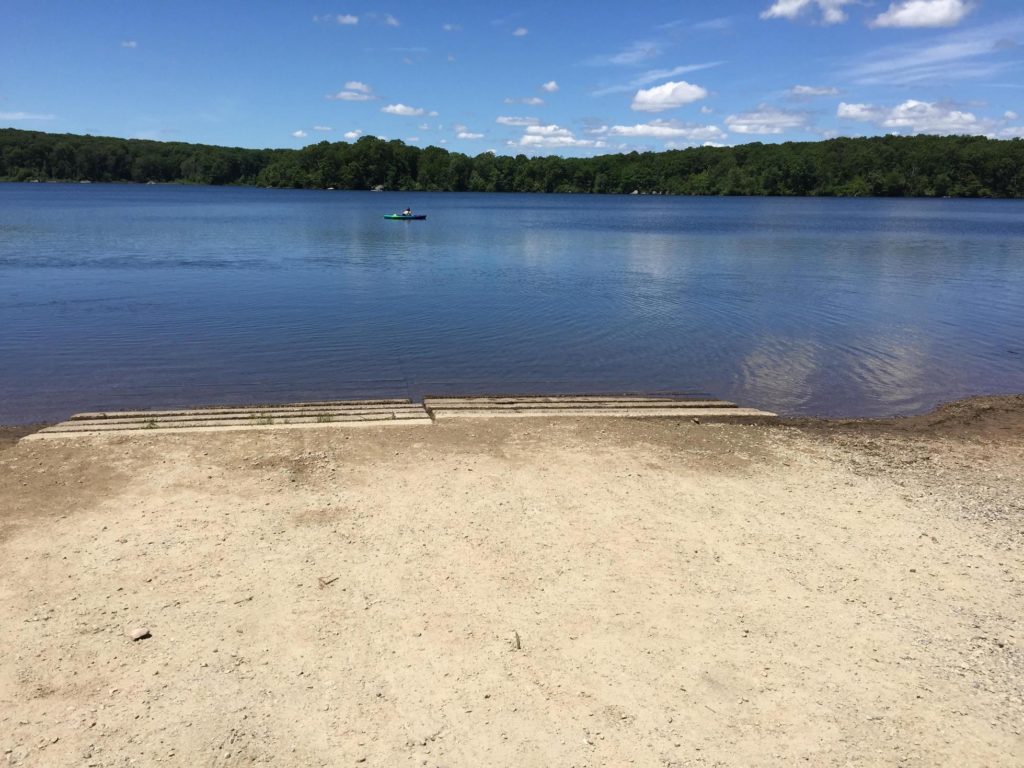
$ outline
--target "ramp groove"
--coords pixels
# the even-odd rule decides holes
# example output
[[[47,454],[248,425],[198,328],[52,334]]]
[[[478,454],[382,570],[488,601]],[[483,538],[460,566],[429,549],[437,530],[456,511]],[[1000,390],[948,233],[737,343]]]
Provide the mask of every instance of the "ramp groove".
[[[448,418],[541,417],[571,416],[576,417],[594,416],[611,417],[672,417],[698,419],[702,421],[728,421],[749,422],[774,418],[775,414],[754,409],[740,408],[731,402],[713,399],[631,396],[521,396],[499,397],[427,397],[424,401],[425,408],[435,420]]]
[[[431,424],[431,418],[422,406],[405,399],[366,401],[346,401],[257,406],[220,407],[180,410],[96,412],[76,414],[66,421],[46,428],[30,436],[35,438],[68,437],[112,433],[224,431],[258,429],[374,425],[402,425]]]

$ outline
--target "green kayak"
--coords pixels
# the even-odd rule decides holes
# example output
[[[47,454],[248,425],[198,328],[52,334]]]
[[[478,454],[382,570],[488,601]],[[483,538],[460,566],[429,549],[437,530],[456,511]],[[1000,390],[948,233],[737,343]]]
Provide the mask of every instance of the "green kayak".
[[[393,213],[395,214],[387,214],[382,218],[392,220],[424,220],[428,217],[425,215],[401,214]]]

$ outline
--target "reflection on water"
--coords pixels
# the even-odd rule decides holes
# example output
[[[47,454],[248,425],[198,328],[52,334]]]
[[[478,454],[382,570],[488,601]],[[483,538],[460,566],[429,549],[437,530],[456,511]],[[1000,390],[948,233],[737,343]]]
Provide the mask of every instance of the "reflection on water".
[[[1007,201],[742,199],[359,193],[142,186],[0,185],[0,423],[57,418],[82,409],[477,392],[702,392],[792,414],[881,415],[922,411],[943,400],[974,393],[1024,390],[1024,203]],[[409,205],[430,215],[426,222],[385,222],[380,214]]]

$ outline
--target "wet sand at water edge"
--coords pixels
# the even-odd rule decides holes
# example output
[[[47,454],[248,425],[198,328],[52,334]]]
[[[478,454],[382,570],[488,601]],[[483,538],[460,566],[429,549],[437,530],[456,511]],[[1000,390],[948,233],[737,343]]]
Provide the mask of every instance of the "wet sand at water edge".
[[[1024,763],[1024,396],[966,400],[913,419],[848,422],[801,420],[771,425],[701,425],[678,419],[468,419],[405,427],[335,427],[198,434],[118,435],[17,442],[17,429],[0,433],[0,765],[33,766],[792,766],[1018,766]],[[128,633],[140,626],[151,636],[134,642]]]

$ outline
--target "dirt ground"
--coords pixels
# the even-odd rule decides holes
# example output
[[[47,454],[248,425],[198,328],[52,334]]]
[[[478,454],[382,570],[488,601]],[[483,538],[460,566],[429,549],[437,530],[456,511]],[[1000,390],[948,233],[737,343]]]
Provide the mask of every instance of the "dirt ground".
[[[332,427],[209,434],[110,436],[14,443],[11,431],[0,439],[0,765],[33,766],[935,766],[1019,766],[1024,764],[1024,485],[1024,397],[969,400],[911,420],[830,423],[803,421],[775,426],[698,425],[658,419],[456,420],[418,427]],[[149,628],[150,638],[131,640],[136,627]]]

